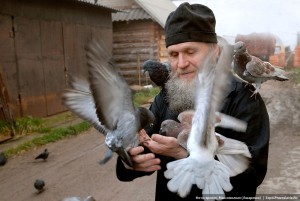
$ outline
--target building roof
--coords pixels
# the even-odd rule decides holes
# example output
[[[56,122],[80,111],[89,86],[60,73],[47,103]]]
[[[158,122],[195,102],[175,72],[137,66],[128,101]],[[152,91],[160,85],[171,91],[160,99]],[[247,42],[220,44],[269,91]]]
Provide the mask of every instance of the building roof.
[[[112,16],[112,18],[113,22],[118,21],[124,21],[137,20],[152,19],[152,18],[144,9],[140,8],[132,8],[134,9],[125,10],[122,12],[113,13]]]
[[[98,2],[98,0],[77,0],[75,1],[83,2],[89,4],[90,4],[101,7],[111,10],[113,12],[117,12],[121,11],[122,13],[122,10],[114,8],[110,6],[106,5],[103,4]]]
[[[177,6],[171,1],[169,0],[135,0],[136,3],[141,7],[158,23],[164,28],[166,20],[169,14],[176,9]]]

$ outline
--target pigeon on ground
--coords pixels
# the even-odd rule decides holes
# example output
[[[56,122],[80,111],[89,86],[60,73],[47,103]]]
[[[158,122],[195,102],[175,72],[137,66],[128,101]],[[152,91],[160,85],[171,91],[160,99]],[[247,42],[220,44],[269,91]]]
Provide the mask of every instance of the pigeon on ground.
[[[216,151],[216,155],[221,162],[230,168],[230,176],[234,176],[244,171],[248,168],[251,155],[247,146],[245,143],[237,140],[227,138],[220,134],[216,133],[216,137],[218,142],[218,147]],[[185,111],[179,114],[178,117],[179,122],[172,120],[168,119],[162,122],[160,130],[160,134],[177,138],[179,143],[183,148],[187,149],[187,140],[191,130],[192,124],[192,119],[194,115],[194,110],[188,110],[190,111]],[[240,132],[245,132],[247,127],[247,123],[243,121],[222,113],[216,112],[216,120],[215,127],[219,126],[224,128],[228,128]]]
[[[252,96],[258,93],[261,87],[261,84],[266,81],[269,80],[286,81],[290,79],[284,75],[285,71],[276,66],[273,65],[268,62],[263,61],[260,59],[248,53],[245,43],[241,41],[238,42],[234,44],[234,52],[233,69],[234,71],[240,78],[249,83],[254,83],[256,88],[252,95]]]
[[[228,81],[229,69],[225,68],[232,62],[233,47],[228,45],[224,45],[220,57],[217,64],[215,64],[210,61],[204,67],[201,72],[198,73],[198,83],[196,97],[196,108],[192,123],[191,131],[188,138],[187,145],[187,149],[189,153],[189,157],[182,159],[173,161],[167,164],[167,169],[164,174],[166,178],[170,180],[167,185],[169,190],[172,192],[176,192],[182,197],[186,197],[194,184],[202,190],[203,195],[224,195],[224,191],[228,191],[232,190],[232,186],[230,182],[230,169],[225,165],[214,158],[219,145],[215,133],[215,112],[219,110],[226,91],[229,86]]]
[[[96,201],[93,196],[87,196],[86,198],[82,199],[79,197],[68,197],[63,199],[62,201]]]
[[[0,152],[0,166],[4,166],[6,164],[7,160],[7,159],[4,153],[2,152]]]
[[[136,146],[139,144],[138,131],[148,125],[153,123],[155,119],[151,111],[143,107],[135,108],[133,103],[131,89],[112,63],[111,56],[105,48],[104,44],[103,44],[93,40],[86,46],[88,64],[89,86],[81,87],[82,83],[73,84],[73,89],[72,89],[63,94],[63,104],[80,117],[93,123],[106,136],[105,143],[110,150],[103,161],[105,163],[111,156],[110,151],[116,152],[122,159],[126,163],[132,167],[132,162],[127,152],[131,148]],[[78,98],[74,95],[74,91],[78,92],[80,98]],[[84,89],[82,95],[78,90],[80,87]],[[75,85],[80,85],[76,88],[74,89]],[[85,104],[84,100],[89,100]],[[84,107],[79,105],[84,103]]]
[[[39,159],[43,159],[45,162],[49,155],[49,153],[47,149],[45,149],[44,152],[40,153],[39,155],[35,157],[35,160]]]
[[[37,193],[40,193],[44,191],[45,182],[44,181],[40,179],[36,179],[34,183],[34,185],[35,189],[39,192]]]
[[[147,60],[142,64],[142,68],[144,72],[148,72],[151,80],[158,86],[164,88],[166,82],[169,78],[170,68],[171,70],[170,64],[168,63],[164,63],[152,60]]]

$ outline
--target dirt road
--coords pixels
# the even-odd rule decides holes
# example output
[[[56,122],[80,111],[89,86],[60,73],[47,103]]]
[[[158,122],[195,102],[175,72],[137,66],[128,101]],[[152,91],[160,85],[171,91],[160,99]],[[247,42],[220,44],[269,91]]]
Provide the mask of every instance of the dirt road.
[[[116,179],[115,172],[115,156],[107,165],[101,166],[97,163],[103,155],[105,148],[103,141],[103,137],[97,133],[93,128],[91,130],[78,136],[63,140],[28,152],[9,160],[7,164],[0,168],[0,201],[59,201],[66,197],[73,196],[85,197],[91,195],[99,201],[122,201],[126,200],[137,201],[154,201],[155,175],[150,176],[138,179],[133,182],[125,183],[120,182]],[[286,83],[270,82],[266,85],[263,85],[261,92],[267,104],[271,122],[271,134],[269,160],[269,167],[267,175],[262,185],[258,188],[258,193],[277,194],[300,194],[300,174],[299,172],[300,164],[300,88]],[[34,181],[38,178],[43,179],[46,183],[46,189],[43,193],[37,194],[33,186]],[[34,157],[41,152],[47,147],[51,154],[46,162],[40,161],[35,161]]]

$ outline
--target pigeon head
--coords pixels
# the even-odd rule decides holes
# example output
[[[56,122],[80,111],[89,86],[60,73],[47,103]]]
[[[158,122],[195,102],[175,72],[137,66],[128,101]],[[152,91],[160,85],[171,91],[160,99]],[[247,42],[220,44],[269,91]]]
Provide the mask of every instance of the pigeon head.
[[[159,133],[163,135],[168,136],[175,137],[175,139],[182,130],[183,128],[183,125],[176,121],[169,119],[165,120],[161,123],[161,125]]]
[[[144,62],[142,66],[144,74],[147,71],[149,74],[151,80],[158,86],[159,86],[163,87],[165,83],[169,78],[169,73],[171,68],[169,63],[162,63],[158,61],[150,60],[148,60]]]
[[[244,42],[240,41],[238,41],[238,42],[234,44],[234,52],[238,52],[238,51],[242,52],[246,52],[246,46]]]
[[[153,113],[149,110],[143,107],[139,107],[138,110],[139,115],[140,119],[140,126],[139,130],[143,129],[144,128],[149,125],[150,126],[152,126],[153,125],[155,121],[155,117]]]

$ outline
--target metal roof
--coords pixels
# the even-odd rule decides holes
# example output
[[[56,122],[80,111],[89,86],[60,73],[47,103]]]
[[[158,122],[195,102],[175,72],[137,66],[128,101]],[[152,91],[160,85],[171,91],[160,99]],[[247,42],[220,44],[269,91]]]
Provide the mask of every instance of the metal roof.
[[[145,10],[152,18],[164,28],[165,23],[168,16],[171,12],[175,10],[177,6],[172,2],[169,0],[135,0],[135,2]]]
[[[77,0],[75,1],[83,2],[89,4],[90,4],[101,7],[106,8],[113,11],[114,12],[122,12],[122,10],[114,8],[110,6],[99,3],[97,0]]]
[[[137,20],[152,19],[152,18],[144,9],[140,8],[134,8],[129,10],[125,10],[122,12],[112,13],[112,18],[113,22],[118,21],[124,21]]]

